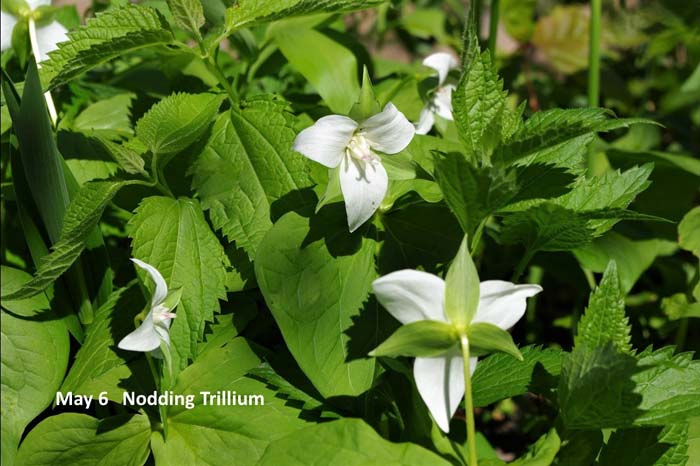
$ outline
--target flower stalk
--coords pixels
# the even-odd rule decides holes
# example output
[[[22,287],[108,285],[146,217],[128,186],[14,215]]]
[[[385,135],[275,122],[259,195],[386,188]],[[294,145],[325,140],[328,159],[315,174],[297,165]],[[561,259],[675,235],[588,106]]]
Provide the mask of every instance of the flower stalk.
[[[471,381],[470,354],[468,338],[465,333],[460,333],[460,342],[464,367],[465,397],[465,414],[467,433],[468,462],[469,466],[478,466],[476,447],[474,411]]]
[[[600,48],[601,22],[602,0],[591,0],[591,6],[589,48],[588,90],[588,103],[589,107],[599,107],[599,91],[600,69]]]
[[[491,0],[490,18],[489,25],[489,31],[488,48],[492,58],[495,57],[496,45],[498,33],[498,29],[500,10],[499,0]]]

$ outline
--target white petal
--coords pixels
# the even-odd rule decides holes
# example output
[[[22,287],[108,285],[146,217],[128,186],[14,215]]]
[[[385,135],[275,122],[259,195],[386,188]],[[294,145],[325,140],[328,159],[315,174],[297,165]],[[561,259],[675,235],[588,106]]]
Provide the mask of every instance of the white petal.
[[[0,11],[0,50],[4,51],[5,50],[11,47],[12,32],[18,20],[12,15],[3,11]]]
[[[37,36],[37,42],[40,53],[40,61],[44,61],[48,59],[48,53],[58,48],[58,43],[68,40],[67,34],[68,30],[62,25],[56,21],[42,27],[38,27],[36,32]]]
[[[444,119],[452,121],[453,120],[452,111],[452,92],[456,89],[454,85],[448,84],[438,89],[435,94],[433,102],[435,113]]]
[[[423,357],[416,357],[414,365],[414,377],[419,393],[441,430],[449,433],[449,422],[459,405],[465,391],[463,362],[460,349],[456,347],[443,356],[427,358]],[[476,366],[477,358],[470,358],[470,372],[472,375]]]
[[[484,322],[491,323],[505,330],[509,329],[524,315],[526,308],[526,299],[537,294],[542,291],[542,286],[529,284],[521,285],[515,285],[510,282],[494,280],[481,282],[480,287],[480,297],[479,306],[472,322]]]
[[[439,86],[441,86],[445,81],[450,70],[454,68],[458,67],[458,62],[451,54],[443,52],[439,52],[430,55],[423,60],[423,65],[434,69],[438,72],[439,80]]]
[[[155,284],[156,288],[155,288],[151,302],[151,308],[155,307],[164,301],[168,293],[168,288],[166,283],[160,272],[154,266],[135,258],[130,259],[138,266],[148,272]]]
[[[388,174],[379,160],[361,161],[347,155],[343,158],[339,175],[341,188],[344,198],[350,233],[354,231],[370,218],[379,207],[386,194],[388,185]]]
[[[294,141],[293,149],[310,159],[331,168],[338,166],[345,154],[345,150],[357,127],[357,123],[348,117],[337,115],[331,115],[320,118],[315,124],[299,133]]]
[[[444,297],[445,283],[443,279],[427,272],[405,269],[388,274],[376,280],[372,283],[374,293],[384,308],[403,324],[406,324],[421,320],[434,320],[448,322],[444,313]]]
[[[434,118],[433,111],[429,105],[427,105],[421,110],[418,123],[416,125],[416,134],[423,135],[428,134],[432,128],[434,124]]]
[[[140,326],[135,330],[126,336],[118,343],[118,347],[124,350],[148,352],[160,347],[161,338],[154,328],[154,324],[152,316],[152,311],[150,311]]]
[[[46,6],[51,5],[51,0],[26,0],[27,5],[28,5],[31,10],[34,10],[41,6]]]
[[[415,128],[401,112],[391,103],[387,104],[382,112],[371,117],[362,123],[360,129],[366,138],[369,140],[371,147],[375,150],[389,154],[394,154],[403,150],[411,141],[415,133]]]

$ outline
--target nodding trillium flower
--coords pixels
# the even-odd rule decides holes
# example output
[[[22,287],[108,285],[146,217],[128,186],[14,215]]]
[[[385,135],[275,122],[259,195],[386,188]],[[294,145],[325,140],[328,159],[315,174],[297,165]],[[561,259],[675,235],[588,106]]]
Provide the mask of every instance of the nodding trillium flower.
[[[373,215],[385,197],[388,185],[388,176],[377,151],[386,154],[395,154],[406,148],[415,134],[415,128],[393,104],[388,103],[383,111],[362,121],[357,122],[347,116],[333,115],[322,117],[313,125],[300,132],[294,142],[293,149],[314,161],[331,168],[339,167],[340,186],[345,202],[349,228],[352,233]]]
[[[423,65],[432,68],[438,72],[438,85],[431,96],[429,101],[422,110],[420,114],[418,123],[416,125],[416,133],[422,135],[427,134],[432,128],[435,122],[435,115],[447,120],[453,121],[452,110],[452,92],[457,88],[452,84],[445,84],[450,70],[458,67],[458,63],[452,55],[443,52],[439,52],[430,55],[424,59]]]
[[[34,52],[39,55],[35,57],[37,63],[48,59],[48,53],[58,48],[58,43],[68,40],[67,34],[68,30],[57,21],[51,21],[45,24],[41,21],[43,16],[41,7],[47,7],[51,6],[51,0],[21,0],[9,2],[3,2],[3,8],[0,12],[0,49],[4,51],[11,47],[13,31],[18,22],[29,21],[29,28],[30,38]],[[35,27],[35,44],[32,36]],[[6,12],[6,3],[9,4]]]
[[[445,298],[446,282],[441,278],[425,272],[413,270],[399,270],[373,281],[373,291],[380,303],[398,320],[404,325],[426,320],[450,323],[445,310]],[[444,353],[434,357],[416,357],[414,364],[414,377],[419,393],[439,427],[445,432],[449,432],[449,423],[465,393],[464,367],[460,346],[456,345]],[[543,290],[539,285],[517,285],[504,281],[491,280],[480,282],[478,307],[475,314],[469,325],[480,323],[489,323],[506,330],[513,326],[524,314],[526,307],[526,298],[533,296]],[[477,357],[470,357],[470,377],[476,367]]]
[[[158,270],[149,264],[138,259],[132,258],[133,262],[148,273],[155,284],[155,288],[150,305],[150,310],[140,326],[121,340],[118,345],[120,349],[145,352],[154,351],[153,356],[160,357],[159,351],[161,343],[170,344],[169,332],[171,320],[177,316],[171,311],[179,304],[180,290],[169,294],[167,284]]]

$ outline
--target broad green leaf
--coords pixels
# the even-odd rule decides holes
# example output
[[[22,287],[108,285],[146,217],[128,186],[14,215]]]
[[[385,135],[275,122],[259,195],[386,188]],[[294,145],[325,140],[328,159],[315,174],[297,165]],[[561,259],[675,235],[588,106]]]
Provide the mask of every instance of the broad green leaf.
[[[474,402],[476,407],[485,406],[497,401],[522,394],[530,391],[540,394],[546,395],[548,390],[556,385],[556,378],[560,372],[561,362],[563,354],[560,350],[531,346],[520,349],[524,360],[520,361],[505,353],[497,353],[479,361],[472,379]]]
[[[589,33],[589,22],[579,20],[590,11],[582,3],[573,5],[556,5],[548,15],[539,18],[534,28],[531,39],[533,44],[542,52],[545,60],[556,70],[563,73],[570,74],[587,68]]]
[[[528,452],[522,457],[510,464],[513,466],[548,466],[552,464],[561,446],[561,441],[556,429],[552,428],[549,432],[538,439],[532,446],[528,448]]]
[[[67,270],[78,258],[85,247],[89,236],[97,225],[106,206],[121,188],[130,183],[120,181],[90,182],[82,188],[71,202],[63,219],[63,224],[59,241],[53,246],[51,254],[43,258],[32,280],[24,284],[20,289],[10,290],[3,290],[3,300],[11,300],[26,299],[43,291]]]
[[[392,443],[384,439],[361,419],[342,419],[305,428],[271,443],[260,460],[257,466],[275,466],[283,464],[287,466],[304,466],[310,464],[341,464],[345,466],[447,466],[451,463],[417,445],[409,443]]]
[[[120,340],[134,329],[133,317],[140,312],[145,303],[137,287],[132,287],[119,289],[112,294],[109,300],[96,311],[94,322],[88,327],[85,338],[59,391],[65,394],[69,392],[82,395],[93,395],[96,400],[101,392],[106,392],[109,399],[117,403],[122,403],[122,395],[125,390],[143,392],[152,389],[151,375],[146,362],[138,353],[119,350],[116,345]]]
[[[602,430],[577,430],[565,432],[562,438],[562,446],[557,456],[557,466],[589,466],[594,464],[601,448],[604,443]]]
[[[267,98],[257,98],[247,103],[241,108],[219,117],[214,126],[209,141],[193,167],[193,185],[201,200],[203,209],[208,210],[215,228],[222,231],[229,240],[245,250],[250,258],[254,258],[259,244],[272,225],[271,217],[276,207],[278,214],[293,206],[299,206],[306,202],[300,190],[312,185],[303,156],[292,152],[291,147],[295,137],[294,118],[287,112],[283,103]]]
[[[302,74],[323,99],[334,114],[347,114],[356,102],[360,91],[357,60],[352,51],[327,35],[315,29],[298,24],[294,21],[276,23],[268,32],[292,67]]]
[[[630,330],[629,321],[625,314],[624,292],[621,288],[616,262],[610,261],[599,285],[591,294],[588,305],[577,326],[577,334],[574,340],[575,346],[586,345],[592,348],[602,347],[610,343],[619,352],[629,353],[633,350],[630,341]]]
[[[635,428],[631,429],[622,429],[614,431],[601,451],[599,459],[595,466],[685,466],[689,458],[686,454],[688,437],[688,424],[674,424],[664,428],[660,427]]]
[[[617,264],[620,277],[620,283],[623,293],[627,294],[642,275],[652,264],[657,257],[672,255],[677,249],[677,245],[671,241],[660,239],[632,240],[614,231],[610,231],[601,237],[596,239],[588,245],[573,251],[580,264],[585,268],[598,273],[604,272],[610,260],[614,260]]]
[[[149,456],[150,421],[146,415],[138,414],[133,416],[125,415],[110,417],[100,420],[86,414],[64,413],[46,419],[34,428],[23,441],[17,457],[17,466],[44,466],[58,464],[68,464],[76,466],[87,466],[117,464],[125,466],[142,466]]]
[[[480,322],[470,324],[468,330],[468,335],[470,348],[475,356],[480,356],[494,352],[503,352],[512,356],[521,361],[524,361],[523,356],[515,344],[510,334],[506,331],[495,325],[488,323]]]
[[[462,330],[467,328],[476,313],[479,304],[480,286],[479,276],[469,250],[468,237],[464,236],[459,249],[447,273],[445,280],[445,314],[452,325]]]
[[[147,47],[167,45],[174,40],[166,21],[159,12],[152,8],[136,5],[131,5],[119,8],[113,8],[98,14],[85,25],[68,33],[69,40],[62,43],[57,50],[51,53],[48,61],[42,63],[42,80],[48,88],[56,87],[74,78],[98,65],[129,52]]]
[[[149,197],[142,201],[127,226],[127,231],[132,241],[132,255],[152,265],[160,271],[170,289],[183,288],[182,298],[177,310],[178,318],[173,321],[170,331],[174,371],[187,367],[189,359],[197,355],[197,344],[204,332],[205,322],[212,321],[215,312],[219,311],[219,299],[225,298],[225,284],[227,259],[219,242],[207,223],[198,202],[184,197],[177,200],[163,197]]]
[[[678,244],[684,249],[693,252],[696,256],[700,257],[700,207],[695,207],[685,215],[678,226]]]
[[[42,292],[27,299],[14,301],[8,300],[3,298],[1,304],[3,309],[7,310],[18,316],[31,316],[39,314],[50,309],[49,301],[46,294]],[[23,271],[4,265],[0,265],[0,279],[1,285],[0,289],[5,290],[20,289],[22,285],[31,280],[32,276]]]
[[[156,464],[166,466],[178,464],[205,466],[217,466],[233,462],[239,466],[255,466],[269,443],[305,426],[306,422],[301,417],[302,412],[259,381],[244,375],[261,362],[243,338],[235,338],[226,345],[206,351],[190,366],[181,373],[173,390],[176,394],[193,395],[195,407],[189,410],[179,405],[168,409],[168,430],[166,440],[160,431],[152,433],[151,442]],[[201,391],[215,394],[219,391],[235,392],[239,396],[256,395],[257,399],[245,398],[247,405],[239,404],[233,406],[205,404]]]
[[[43,258],[32,280],[24,284],[20,289],[12,290],[3,290],[3,300],[11,300],[26,299],[43,291],[67,270],[78,258],[85,247],[88,237],[98,223],[105,208],[120,189],[129,183],[117,181],[89,183],[82,188],[71,202],[65,215],[59,241],[53,246],[51,254]]]
[[[100,143],[101,143],[110,155],[124,171],[130,174],[139,174],[146,175],[145,162],[142,156],[137,152],[125,144],[119,144],[103,138],[99,138]]]
[[[226,24],[229,31],[286,18],[321,13],[340,13],[369,8],[383,3],[387,0],[242,0],[226,11]]]
[[[136,135],[150,150],[154,154],[162,155],[178,153],[194,142],[202,135],[217,113],[223,99],[221,95],[211,94],[197,94],[175,93],[158,102],[137,122]]]
[[[445,353],[459,341],[459,337],[455,328],[451,325],[443,322],[428,320],[424,320],[403,325],[396,330],[390,337],[369,353],[369,356],[376,357],[384,356],[393,357],[401,356],[418,357],[428,357],[437,356]]]
[[[640,164],[644,163],[653,162],[656,167],[671,168],[691,174],[697,177],[700,176],[700,160],[689,155],[655,151],[643,151],[638,149],[628,150],[614,148],[604,151],[609,159],[617,166],[616,162]],[[631,130],[628,134],[636,136]]]
[[[3,310],[0,314],[0,319],[2,346],[1,370],[2,450],[2,464],[11,465],[25,427],[51,403],[67,369],[70,348],[68,333],[63,321],[44,316],[44,320],[28,320],[17,317]],[[18,270],[3,266],[2,271],[3,281],[27,281],[31,276]],[[38,311],[44,307],[38,296],[22,303],[28,309]],[[45,296],[41,295],[42,301],[46,300]],[[10,303],[3,302],[3,307]]]
[[[374,372],[374,359],[362,359],[377,343],[372,341],[370,347],[358,348],[353,360],[349,359],[353,343],[348,334],[350,328],[363,318],[361,309],[369,294],[372,280],[376,277],[373,261],[375,242],[357,235],[348,235],[342,206],[335,204],[326,208],[335,207],[333,222],[320,216],[310,220],[291,212],[282,217],[268,233],[258,249],[255,264],[256,277],[266,301],[280,329],[289,349],[304,372],[324,397],[339,395],[358,395],[370,387]],[[377,328],[363,330],[364,338],[377,332]],[[325,226],[316,225],[317,218],[321,220]],[[325,232],[321,235],[317,228],[324,228]]]
[[[86,108],[76,117],[71,126],[72,130],[83,133],[89,136],[99,137],[112,140],[133,135],[130,118],[131,114],[130,110],[132,100],[136,95],[129,93],[124,93],[97,102],[90,105]]]
[[[560,414],[565,425],[571,429],[591,429],[629,427],[643,411],[639,407],[643,397],[635,391],[636,385],[631,377],[640,371],[635,358],[627,354],[617,352],[609,343],[607,346],[596,348],[580,345],[563,359],[558,393],[559,397]]]
[[[204,25],[205,19],[203,6],[201,0],[168,0],[168,5],[175,21],[178,26],[191,33],[196,38],[201,38],[200,28]]]
[[[538,112],[526,121],[512,136],[496,149],[493,156],[495,160],[508,164],[588,134],[592,133],[609,131],[620,128],[624,128],[636,123],[653,123],[649,120],[636,118],[612,119],[609,111],[599,108],[586,108],[584,109],[556,109]]]

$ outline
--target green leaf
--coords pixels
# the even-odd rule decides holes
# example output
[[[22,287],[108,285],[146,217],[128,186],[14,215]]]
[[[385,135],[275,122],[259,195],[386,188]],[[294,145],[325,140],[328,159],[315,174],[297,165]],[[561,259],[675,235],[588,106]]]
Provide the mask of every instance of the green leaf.
[[[610,131],[616,129],[628,127],[632,124],[643,123],[652,124],[650,120],[638,118],[610,119],[611,113],[607,110],[599,108],[586,108],[584,109],[556,109],[538,112],[526,121],[511,137],[495,150],[493,157],[500,162],[510,164],[516,161],[554,147],[579,137],[592,133]]]
[[[385,341],[369,353],[369,356],[376,357],[386,356],[391,357],[401,356],[418,357],[431,357],[443,354],[451,348],[460,340],[455,328],[451,325],[443,322],[428,320],[409,323],[400,327]]]
[[[205,352],[190,366],[180,373],[173,392],[193,397],[194,409],[187,409],[181,405],[168,408],[168,433],[165,441],[161,432],[153,432],[151,443],[156,464],[169,465],[180,465],[217,466],[230,463],[235,457],[235,464],[242,466],[255,466],[271,441],[298,430],[308,424],[302,419],[302,412],[263,383],[244,375],[259,364],[259,359],[243,338],[235,338],[222,347],[213,348]],[[264,400],[246,398],[247,405],[239,404],[233,406],[205,404],[201,391],[215,394],[220,391],[234,392],[241,397],[252,395],[261,396]]]
[[[341,13],[370,8],[383,3],[387,0],[242,0],[227,10],[226,19],[227,29],[230,31],[263,23],[296,16],[310,15],[320,13]]]
[[[608,441],[601,451],[596,466],[685,466],[689,458],[686,456],[688,435],[688,426],[683,424],[674,424],[664,428],[660,427],[621,429],[613,432]]]
[[[174,39],[165,20],[159,12],[152,8],[134,5],[110,9],[89,20],[86,25],[68,33],[69,40],[60,44],[59,49],[49,54],[50,59],[42,64],[42,80],[50,89],[62,84],[100,64],[134,50],[171,43]]]
[[[32,280],[24,284],[20,289],[10,290],[3,290],[3,300],[17,300],[29,298],[43,291],[67,270],[78,258],[85,247],[89,236],[97,225],[106,206],[121,188],[130,183],[122,181],[100,181],[86,184],[78,193],[69,205],[65,215],[59,241],[53,246],[51,254],[42,259]]]
[[[196,356],[198,343],[204,332],[205,322],[212,321],[215,312],[219,311],[218,299],[225,299],[225,286],[227,258],[221,245],[207,223],[198,202],[184,197],[177,200],[163,197],[149,197],[142,201],[127,226],[127,231],[132,241],[132,255],[159,269],[170,289],[182,288],[182,298],[177,311],[178,318],[174,320],[170,330],[172,357],[175,371],[188,366],[188,360]]]
[[[383,465],[388,466],[447,466],[451,463],[417,445],[409,443],[392,443],[384,439],[361,419],[343,419],[308,427],[293,433],[271,443],[260,460],[257,466],[275,466],[283,464],[287,466],[303,466],[311,464],[341,464],[345,466]]]
[[[168,5],[175,21],[178,26],[191,33],[196,38],[201,38],[200,29],[205,23],[204,9],[200,0],[168,0]]]
[[[129,93],[124,93],[97,102],[90,105],[86,108],[76,117],[71,126],[73,131],[81,132],[87,135],[112,140],[133,135],[130,118],[131,114],[130,110],[132,100],[136,95]]]
[[[201,200],[203,208],[209,212],[213,225],[229,239],[245,250],[250,258],[255,257],[258,245],[272,225],[271,217],[276,207],[279,212],[306,202],[300,190],[312,185],[304,158],[300,155],[293,153],[291,147],[296,134],[294,130],[294,118],[287,112],[283,103],[267,98],[257,98],[243,105],[242,109],[233,109],[230,114],[220,116],[214,125],[210,139],[193,168],[193,185]]]
[[[99,141],[118,165],[126,172],[130,174],[139,174],[146,175],[145,164],[143,157],[137,152],[125,144],[119,144],[103,138],[99,138]]]
[[[375,245],[374,241],[349,234],[345,223],[345,214],[340,205],[334,203],[334,217],[331,224],[328,218],[316,217],[311,221],[291,212],[282,217],[268,233],[258,249],[255,264],[256,277],[266,301],[280,329],[289,349],[301,368],[324,397],[339,395],[358,395],[370,387],[374,372],[374,359],[361,359],[375,345],[357,350],[356,359],[349,360],[349,347],[352,342],[347,333],[354,319],[362,319],[360,309],[369,295],[372,280],[376,277],[373,260]],[[324,229],[329,236],[316,236],[316,219],[326,223]],[[373,335],[378,331],[375,327],[362,333]]]
[[[571,429],[590,429],[613,428],[630,426],[643,411],[639,407],[643,397],[634,391],[637,386],[631,377],[640,371],[635,357],[617,352],[610,343],[603,347],[593,348],[583,345],[577,346],[574,351],[567,356],[562,363],[559,387],[559,397],[560,413],[564,424]]]
[[[0,322],[2,342],[1,362],[2,368],[1,373],[2,437],[2,464],[13,464],[14,457],[25,427],[51,403],[67,369],[70,348],[68,334],[65,324],[60,320],[49,319],[41,320],[26,320],[8,313],[3,310],[0,314]],[[4,275],[16,276],[11,280],[26,281],[30,276],[15,269],[2,266],[3,283],[8,278]],[[7,304],[3,299],[3,307]]]
[[[528,42],[534,30],[534,19],[536,4],[536,0],[504,0],[500,7],[501,19],[507,33],[518,41],[523,43]]]
[[[575,346],[586,345],[592,348],[604,346],[609,343],[618,351],[628,353],[632,352],[629,321],[625,314],[624,294],[621,288],[616,262],[610,260],[599,286],[591,293],[589,304],[577,326],[577,334],[574,340]]]
[[[363,72],[362,85],[360,91],[359,99],[352,108],[349,114],[350,117],[356,121],[361,121],[381,112],[381,108],[374,91],[373,87],[367,67],[365,65]]]
[[[465,329],[474,317],[479,304],[480,287],[479,276],[469,251],[468,238],[465,236],[445,278],[445,313],[452,325],[461,329]]]
[[[63,413],[44,420],[30,432],[23,442],[17,457],[17,466],[43,466],[53,464],[68,464],[76,466],[92,466],[98,464],[117,464],[127,466],[140,466],[144,464],[149,455],[150,421],[144,414],[115,416],[100,420],[84,414],[70,413]]]
[[[162,155],[178,153],[201,137],[217,113],[224,97],[214,94],[198,94],[176,93],[163,99],[150,108],[148,112],[137,122],[136,135],[150,150],[154,154]]]
[[[683,218],[678,226],[678,244],[685,250],[693,252],[693,254],[700,258],[700,206],[698,206],[689,211]]]
[[[295,70],[303,76],[323,99],[334,114],[347,114],[357,101],[360,90],[358,79],[357,59],[351,50],[322,32],[293,20],[278,23],[270,27],[268,34],[272,37],[279,49]]]
[[[510,334],[506,331],[495,325],[488,323],[479,322],[470,324],[468,330],[468,336],[470,348],[475,356],[481,356],[493,352],[503,352],[512,356],[521,361],[524,361],[523,356],[515,344]]]
[[[12,301],[3,298],[1,304],[3,309],[7,310],[18,316],[31,316],[43,313],[42,311],[46,311],[50,309],[49,301],[46,294],[42,292],[24,300]],[[0,289],[7,290],[20,289],[22,285],[31,280],[32,276],[25,272],[5,265],[0,265],[0,280],[1,284]]]
[[[561,441],[556,429],[552,428],[549,432],[541,437],[529,448],[526,454],[510,464],[513,466],[548,466],[552,464],[561,446]]]
[[[700,302],[689,302],[687,294],[681,293],[677,293],[671,296],[663,298],[661,302],[661,307],[663,311],[670,319],[675,320],[686,318],[696,318],[700,317]]]
[[[563,354],[560,350],[528,346],[520,350],[524,360],[520,361],[505,353],[497,353],[479,361],[472,379],[474,402],[476,407],[486,406],[494,402],[531,391],[540,394],[546,394],[545,390],[551,388],[552,380],[556,386],[556,378],[560,372],[561,362]]]

